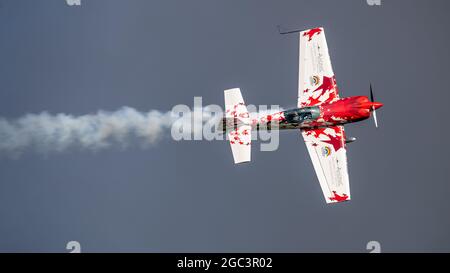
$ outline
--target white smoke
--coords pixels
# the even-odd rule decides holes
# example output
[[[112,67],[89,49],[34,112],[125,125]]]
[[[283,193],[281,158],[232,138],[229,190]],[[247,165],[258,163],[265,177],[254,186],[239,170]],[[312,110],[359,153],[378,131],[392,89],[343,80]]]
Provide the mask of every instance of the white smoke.
[[[75,147],[93,150],[103,149],[112,146],[127,147],[131,138],[144,146],[152,144],[159,140],[171,126],[176,117],[172,112],[161,112],[157,111],[141,112],[129,107],[124,107],[115,112],[99,111],[95,114],[76,116],[65,114],[52,115],[46,112],[38,114],[28,114],[15,120],[7,120],[0,117],[0,154],[19,155],[26,150],[33,149],[39,152],[47,153],[52,152],[60,152]]]
[[[46,112],[38,114],[27,114],[17,119],[7,119],[0,117],[0,158],[6,155],[16,157],[27,151],[34,151],[45,154],[56,152],[62,152],[72,148],[84,149],[96,151],[110,147],[126,148],[131,145],[138,145],[145,148],[166,136],[171,136],[173,140],[225,140],[219,126],[223,113],[219,106],[213,105],[202,107],[194,107],[193,112],[187,105],[179,105],[167,112],[162,112],[154,110],[147,112],[141,112],[129,107],[123,107],[117,111],[111,112],[101,110],[94,114],[75,116],[62,113],[53,115]],[[274,109],[263,108],[259,113],[249,105],[253,119],[262,114],[274,113]]]

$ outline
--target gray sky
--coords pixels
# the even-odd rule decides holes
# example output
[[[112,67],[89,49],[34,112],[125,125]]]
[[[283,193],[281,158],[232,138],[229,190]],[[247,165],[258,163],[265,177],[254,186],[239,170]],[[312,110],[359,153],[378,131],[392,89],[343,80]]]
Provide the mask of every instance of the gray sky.
[[[286,108],[296,105],[298,68],[298,41],[296,35],[280,36],[275,27],[280,24],[287,28],[324,27],[341,96],[368,95],[369,82],[373,82],[376,98],[386,105],[378,112],[380,128],[376,131],[371,120],[347,126],[347,135],[359,138],[348,150],[352,202],[335,205],[326,205],[305,146],[298,131],[281,132],[281,146],[276,152],[264,152],[254,149],[251,164],[234,166],[229,145],[224,142],[174,142],[169,136],[146,150],[136,145],[126,149],[118,147],[95,152],[78,149],[44,155],[29,151],[15,159],[0,154],[0,252],[64,252],[67,241],[80,241],[83,251],[204,252],[366,252],[367,241],[380,241],[383,252],[450,252],[450,224],[448,199],[450,192],[447,137],[449,133],[447,118],[450,114],[448,86],[444,84],[449,74],[449,1],[383,0],[380,7],[369,7],[364,0],[330,1],[290,1],[246,0],[241,1],[173,0],[155,1],[83,0],[80,7],[68,7],[64,0],[33,1],[29,0],[0,0],[0,117],[11,119],[30,113],[51,112],[78,115],[94,113],[101,109],[111,111],[127,106],[143,111],[154,109],[166,111],[179,103],[193,105],[193,96],[203,96],[203,104],[223,104],[223,89],[240,86],[247,104],[278,104]]]

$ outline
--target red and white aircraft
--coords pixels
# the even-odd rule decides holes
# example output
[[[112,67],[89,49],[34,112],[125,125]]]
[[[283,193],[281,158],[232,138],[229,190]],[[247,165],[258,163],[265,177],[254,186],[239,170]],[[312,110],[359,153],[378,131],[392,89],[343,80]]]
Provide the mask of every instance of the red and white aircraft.
[[[372,112],[377,127],[376,110],[384,105],[373,100],[372,88],[370,88],[370,98],[366,96],[359,96],[340,98],[329,55],[325,34],[323,28],[316,28],[300,32],[298,108],[256,118],[250,118],[239,88],[225,90],[225,98],[226,112],[223,121],[223,131],[227,132],[230,142],[235,163],[249,162],[251,157],[251,131],[265,129],[300,129],[308,150],[322,190],[327,203],[341,202],[350,200],[350,192],[346,153],[346,143],[353,142],[355,138],[347,139],[345,135],[344,124],[360,121],[369,118]]]

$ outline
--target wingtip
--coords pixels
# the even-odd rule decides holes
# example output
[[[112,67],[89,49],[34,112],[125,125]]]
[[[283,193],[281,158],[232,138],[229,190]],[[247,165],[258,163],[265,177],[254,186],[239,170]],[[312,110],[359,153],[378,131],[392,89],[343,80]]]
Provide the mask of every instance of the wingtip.
[[[350,197],[349,199],[345,200],[337,201],[328,201],[327,199],[327,204],[334,204],[345,203],[351,201]]]

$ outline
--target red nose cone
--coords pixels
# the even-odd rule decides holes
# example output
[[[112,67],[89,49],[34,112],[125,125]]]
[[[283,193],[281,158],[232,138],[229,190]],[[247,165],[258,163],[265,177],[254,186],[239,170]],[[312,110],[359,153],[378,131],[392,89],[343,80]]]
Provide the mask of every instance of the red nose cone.
[[[373,102],[372,105],[373,108],[376,109],[377,109],[383,106],[383,103],[377,102]]]

